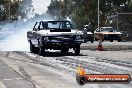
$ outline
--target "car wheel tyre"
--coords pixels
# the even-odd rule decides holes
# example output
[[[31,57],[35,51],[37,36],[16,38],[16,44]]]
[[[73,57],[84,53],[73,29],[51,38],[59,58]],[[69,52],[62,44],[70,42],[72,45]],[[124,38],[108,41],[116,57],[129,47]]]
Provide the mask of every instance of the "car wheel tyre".
[[[118,39],[118,42],[121,42],[121,39]]]
[[[104,39],[102,39],[102,42],[104,42]]]
[[[39,47],[35,47],[35,52],[34,53],[38,54],[39,52]]]
[[[65,48],[67,49],[62,49],[61,52],[64,53],[68,53],[69,49],[70,48]]]
[[[98,41],[98,39],[96,38],[93,40]]]
[[[91,43],[95,42],[94,41],[94,39],[91,39]]]
[[[86,39],[85,41],[84,39],[84,43],[87,43]]]
[[[44,46],[39,46],[39,55],[45,55],[45,50]]]
[[[79,55],[80,53],[80,45],[76,45],[78,46],[75,46],[74,51],[75,51],[75,55]]]
[[[110,40],[110,42],[113,42],[113,40]]]
[[[35,51],[35,47],[32,43],[31,41],[30,43],[30,49],[31,53],[34,53]]]

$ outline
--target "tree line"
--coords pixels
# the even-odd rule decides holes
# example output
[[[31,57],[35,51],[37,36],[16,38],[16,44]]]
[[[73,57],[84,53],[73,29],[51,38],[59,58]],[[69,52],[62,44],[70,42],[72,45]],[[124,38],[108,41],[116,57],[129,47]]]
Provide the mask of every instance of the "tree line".
[[[69,18],[76,24],[75,26],[80,29],[81,29],[84,27],[82,26],[90,23],[92,28],[93,29],[97,28],[98,13],[98,0],[51,0],[51,2],[49,6],[48,7],[47,14],[53,15],[52,16],[56,19],[63,20]],[[33,11],[32,4],[32,0],[0,0],[0,21],[4,21],[6,20],[18,18],[18,16],[21,16],[22,18],[26,18],[28,13],[31,13],[29,12]],[[128,12],[132,12],[132,0],[99,0],[100,12],[99,11],[100,17],[100,26],[104,26],[110,24],[109,20],[108,20],[107,16],[114,15],[118,13],[125,12],[130,13]],[[132,23],[132,19],[131,21],[132,16],[131,15],[127,15],[129,16],[123,17],[130,23]],[[116,20],[117,19],[113,20],[114,25],[116,24]],[[46,1],[45,2],[46,4]]]
[[[12,20],[17,20],[19,16],[23,18],[24,18],[28,15],[26,14],[31,11],[32,5],[32,0],[0,0],[0,21],[5,21],[10,20],[14,21]]]
[[[74,22],[77,24],[76,26],[81,29],[83,28],[83,25],[90,24],[88,23],[92,24],[93,29],[95,29],[97,27],[98,11],[98,0],[51,0],[51,4],[49,5],[47,13],[48,13],[55,17],[53,18],[60,19],[66,19],[68,17]],[[132,12],[132,4],[131,0],[99,0],[99,5],[100,11],[99,9],[100,13],[99,12],[100,16],[100,26],[108,25],[110,23],[106,20],[108,20],[107,16],[114,15],[118,13],[125,12]]]

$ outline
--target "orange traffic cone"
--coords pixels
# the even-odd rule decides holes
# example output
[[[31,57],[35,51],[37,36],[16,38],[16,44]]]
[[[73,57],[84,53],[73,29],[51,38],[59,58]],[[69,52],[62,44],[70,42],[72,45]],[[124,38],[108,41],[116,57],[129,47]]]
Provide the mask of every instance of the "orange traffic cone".
[[[102,37],[103,36],[99,35],[99,41],[98,39],[99,43],[97,47],[98,52],[99,51],[103,51],[104,49],[102,45]]]
[[[79,66],[77,69],[77,74],[80,76],[85,76],[86,72],[82,66]]]

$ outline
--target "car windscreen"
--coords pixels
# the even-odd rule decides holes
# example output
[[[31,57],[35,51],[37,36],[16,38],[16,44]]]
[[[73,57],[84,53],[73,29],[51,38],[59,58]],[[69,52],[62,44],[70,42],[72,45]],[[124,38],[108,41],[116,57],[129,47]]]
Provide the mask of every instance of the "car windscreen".
[[[70,22],[68,21],[49,21],[48,24],[48,29],[71,29],[72,27]]]
[[[117,32],[117,30],[113,28],[100,28],[100,31],[103,32]]]

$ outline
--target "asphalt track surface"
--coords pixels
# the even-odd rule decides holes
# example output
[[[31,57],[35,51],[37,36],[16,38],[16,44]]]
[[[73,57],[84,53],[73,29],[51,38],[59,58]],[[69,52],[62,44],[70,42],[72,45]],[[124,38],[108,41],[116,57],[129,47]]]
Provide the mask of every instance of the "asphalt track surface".
[[[113,41],[115,42],[104,41],[103,43],[102,41],[102,45],[104,49],[104,50],[109,51],[115,51],[128,50],[132,50],[132,42],[121,42]],[[89,43],[91,42],[84,43],[81,45],[81,49],[84,50],[91,50],[95,51],[99,43],[100,42],[95,41],[94,43]]]
[[[132,82],[129,83],[131,84],[86,84],[82,86],[78,85],[75,78],[76,72],[76,68],[81,64],[85,69],[87,73],[96,74],[130,74],[132,77],[132,52],[131,50],[117,51],[101,51],[81,50],[80,56],[75,56],[73,51],[71,50],[66,54],[61,54],[60,51],[47,51],[45,56],[41,56],[25,51],[1,51],[0,54],[0,88],[132,88]],[[89,44],[91,43],[86,43]]]

